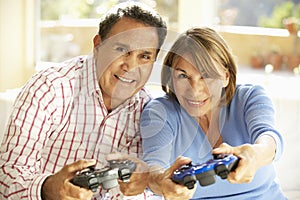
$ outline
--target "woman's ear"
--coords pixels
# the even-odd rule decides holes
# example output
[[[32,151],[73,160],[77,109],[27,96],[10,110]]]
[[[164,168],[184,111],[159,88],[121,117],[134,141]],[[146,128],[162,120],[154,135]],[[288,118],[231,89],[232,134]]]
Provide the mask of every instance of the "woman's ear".
[[[227,87],[228,83],[229,85],[230,74],[227,68],[225,71],[225,74],[223,82],[223,86],[224,88]]]
[[[100,45],[101,41],[101,39],[100,34],[99,36],[98,34],[94,36],[93,40],[94,48],[95,48]]]

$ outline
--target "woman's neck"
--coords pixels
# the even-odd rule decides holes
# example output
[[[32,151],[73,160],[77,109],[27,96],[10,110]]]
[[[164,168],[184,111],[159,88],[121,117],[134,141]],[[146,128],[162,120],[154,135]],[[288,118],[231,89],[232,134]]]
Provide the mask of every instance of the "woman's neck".
[[[200,125],[206,136],[208,140],[213,148],[218,147],[222,142],[222,138],[219,127],[219,113],[220,109],[219,107],[215,109],[214,109],[206,115],[202,116],[197,120],[199,125]]]

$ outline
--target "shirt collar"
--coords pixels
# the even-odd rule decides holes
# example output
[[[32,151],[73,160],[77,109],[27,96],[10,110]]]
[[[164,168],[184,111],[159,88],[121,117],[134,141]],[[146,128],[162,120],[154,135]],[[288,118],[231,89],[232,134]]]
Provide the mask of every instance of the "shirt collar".
[[[83,75],[87,77],[87,83],[86,87],[88,95],[91,96],[94,94],[101,93],[100,86],[99,86],[97,74],[96,69],[95,58],[94,60],[93,54],[91,54],[86,57],[86,58],[81,60],[81,61],[83,65],[83,71],[84,71]],[[97,92],[98,91],[100,92]]]
[[[140,91],[130,98],[128,99],[120,105],[111,111],[112,114],[117,113],[121,111],[124,111],[128,113],[129,114],[133,112],[138,111],[142,108],[146,101],[147,102],[151,98],[149,94],[142,88]]]

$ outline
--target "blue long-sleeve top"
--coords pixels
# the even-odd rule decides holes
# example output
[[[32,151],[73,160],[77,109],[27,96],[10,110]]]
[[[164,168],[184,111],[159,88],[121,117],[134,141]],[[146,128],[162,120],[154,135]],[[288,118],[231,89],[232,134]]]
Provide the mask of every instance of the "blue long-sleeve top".
[[[212,148],[202,129],[196,121],[181,107],[177,101],[164,95],[149,102],[144,109],[141,118],[141,132],[143,144],[143,159],[150,165],[157,165],[167,169],[176,159],[180,155],[191,158],[194,163],[202,163],[210,159],[212,155]],[[275,126],[275,111],[271,100],[261,86],[245,85],[238,85],[234,96],[229,106],[223,106],[220,110],[219,123],[219,127],[223,142],[233,146],[238,146],[246,143],[253,144],[263,134],[270,134],[275,140],[277,145],[276,150],[275,161],[282,155],[283,147],[283,139],[281,135],[277,130]],[[229,200],[253,199],[258,200],[273,199],[280,200],[285,198],[276,179],[276,174],[273,163],[269,165],[259,168],[254,178],[250,183],[237,184],[233,184],[216,176],[216,183],[208,186],[203,187],[198,184],[197,189],[194,195],[193,199],[231,199]]]

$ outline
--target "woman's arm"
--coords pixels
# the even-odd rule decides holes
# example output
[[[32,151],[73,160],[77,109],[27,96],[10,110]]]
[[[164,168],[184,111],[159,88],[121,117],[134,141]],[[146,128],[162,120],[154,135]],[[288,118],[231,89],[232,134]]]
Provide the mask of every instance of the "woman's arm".
[[[276,144],[275,140],[271,135],[267,134],[263,134],[258,138],[254,144],[245,144],[235,147],[229,145],[225,143],[221,144],[219,147],[214,149],[213,152],[215,154],[219,154],[223,153],[228,154],[233,154],[239,157],[239,162],[238,166],[235,171],[230,173],[227,180],[232,183],[246,183],[251,182],[255,175],[258,169],[263,166],[270,164],[273,160],[275,156],[276,152]]]

